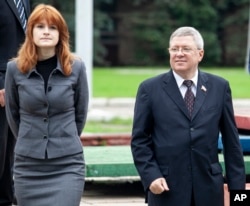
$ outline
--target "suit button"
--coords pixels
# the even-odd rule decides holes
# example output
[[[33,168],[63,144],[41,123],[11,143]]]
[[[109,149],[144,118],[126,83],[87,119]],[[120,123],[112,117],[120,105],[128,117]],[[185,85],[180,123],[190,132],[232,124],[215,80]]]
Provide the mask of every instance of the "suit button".
[[[43,139],[47,139],[47,136],[45,135],[44,134]]]
[[[47,118],[44,118],[43,121],[46,122],[47,122]]]
[[[191,128],[190,129],[191,132],[195,130],[194,129],[193,127]]]
[[[48,92],[49,92],[53,89],[52,88],[50,85],[48,88]]]

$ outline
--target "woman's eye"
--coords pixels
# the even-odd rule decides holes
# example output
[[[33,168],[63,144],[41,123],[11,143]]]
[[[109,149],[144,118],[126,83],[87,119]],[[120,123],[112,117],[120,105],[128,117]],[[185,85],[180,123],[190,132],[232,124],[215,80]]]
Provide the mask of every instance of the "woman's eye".
[[[36,25],[37,28],[43,28],[45,26],[41,25]]]
[[[55,26],[50,26],[50,28],[56,30],[58,28]]]

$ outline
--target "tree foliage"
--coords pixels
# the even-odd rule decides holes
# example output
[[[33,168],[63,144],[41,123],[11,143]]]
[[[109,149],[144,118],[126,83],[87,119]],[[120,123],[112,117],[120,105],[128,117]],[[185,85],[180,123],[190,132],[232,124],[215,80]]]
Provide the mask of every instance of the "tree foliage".
[[[168,54],[167,50],[169,42],[169,36],[175,29],[181,26],[192,26],[198,29],[201,33],[205,42],[205,56],[202,64],[208,66],[214,65],[223,66],[240,66],[244,65],[246,53],[249,11],[249,0],[124,0],[120,1],[116,0],[93,0],[94,4],[94,64],[99,66],[110,65],[164,65],[168,64]],[[57,7],[63,14],[68,24],[71,35],[71,41],[74,51],[75,37],[75,16],[74,18],[75,6],[74,1],[46,0],[31,0],[32,6],[38,3],[48,3]],[[108,58],[113,56],[113,60]]]
[[[197,0],[188,1],[182,0],[155,0],[157,1],[135,0],[133,6],[139,8],[134,10],[132,14],[130,14],[130,20],[133,25],[133,29],[134,37],[140,46],[141,47],[136,47],[135,57],[136,63],[153,65],[158,64],[165,64],[166,60],[166,49],[168,46],[168,39],[172,31],[181,26],[192,26],[198,29],[203,35],[205,42],[205,58],[202,64],[211,65],[242,65],[245,59],[246,48],[238,45],[246,45],[247,37],[248,14],[249,2],[246,0],[223,0],[225,1]],[[138,61],[139,59],[143,61]]]

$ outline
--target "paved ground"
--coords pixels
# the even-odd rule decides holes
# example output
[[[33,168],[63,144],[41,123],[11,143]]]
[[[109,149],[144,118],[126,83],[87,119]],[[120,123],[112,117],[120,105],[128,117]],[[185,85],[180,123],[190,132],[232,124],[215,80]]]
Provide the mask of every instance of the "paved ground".
[[[127,182],[87,182],[86,184],[84,193],[80,206],[84,206],[88,205],[95,206],[147,206],[144,202],[144,195],[142,186],[140,182],[135,182],[131,183]]]
[[[234,109],[236,114],[238,114],[242,115],[242,114],[246,115],[250,115],[250,99],[237,99],[233,100]]]
[[[135,100],[134,98],[93,98],[90,102],[90,107],[88,115],[88,119],[91,120],[109,120],[115,117],[124,118],[130,118],[133,116],[133,112]],[[236,113],[244,114],[247,109],[249,116],[250,114],[250,99],[236,99],[234,100],[233,101],[234,109]]]
[[[133,116],[133,112],[135,100],[134,98],[93,98],[90,102],[90,106],[88,114],[88,120],[108,120],[112,119],[116,117],[123,118],[130,118]]]

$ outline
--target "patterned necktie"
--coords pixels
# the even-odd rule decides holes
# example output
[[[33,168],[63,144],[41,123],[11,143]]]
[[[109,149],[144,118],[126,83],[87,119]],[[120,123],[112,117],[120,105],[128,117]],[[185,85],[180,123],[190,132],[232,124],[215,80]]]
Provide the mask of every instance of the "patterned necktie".
[[[187,108],[189,112],[190,118],[192,115],[193,107],[195,98],[191,88],[193,84],[192,80],[184,80],[183,83],[187,88],[187,90],[185,94],[184,100],[186,104]]]
[[[22,0],[14,0],[15,3],[19,14],[22,26],[25,31],[26,29],[26,25],[27,21],[26,18],[23,4]]]

